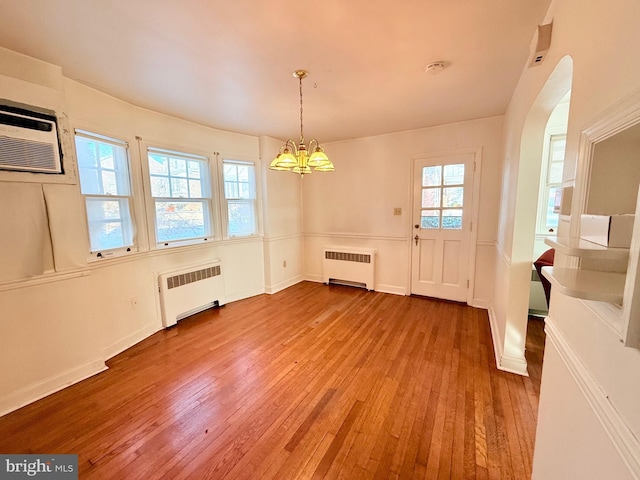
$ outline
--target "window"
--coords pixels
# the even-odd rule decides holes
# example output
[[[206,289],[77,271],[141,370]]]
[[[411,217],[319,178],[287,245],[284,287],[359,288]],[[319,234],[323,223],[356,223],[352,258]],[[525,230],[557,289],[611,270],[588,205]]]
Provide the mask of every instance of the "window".
[[[464,192],[464,164],[452,164],[448,165],[442,165],[423,167],[422,174],[421,229],[441,229],[458,230],[462,229],[463,200]]]
[[[548,152],[546,152],[546,161],[543,166],[542,173],[542,182],[539,204],[539,211],[538,232],[546,234],[556,232],[559,221],[559,203],[562,187],[563,166],[564,160],[566,140],[566,135],[551,135],[549,138]]]
[[[127,142],[84,131],[76,130],[75,140],[80,179],[81,192],[84,197],[90,241],[90,248],[92,252],[122,248],[134,246],[135,241],[133,217],[131,211],[133,202],[130,183],[129,162],[127,152]]]
[[[255,167],[253,163],[225,160],[223,164],[224,194],[226,206],[228,223],[228,234],[230,237],[255,235],[257,232],[256,209],[256,194]]]
[[[211,198],[209,160],[205,157],[153,148],[148,148],[149,177],[151,194],[154,204],[156,242],[166,244],[177,241],[204,239],[213,235],[211,216]]]

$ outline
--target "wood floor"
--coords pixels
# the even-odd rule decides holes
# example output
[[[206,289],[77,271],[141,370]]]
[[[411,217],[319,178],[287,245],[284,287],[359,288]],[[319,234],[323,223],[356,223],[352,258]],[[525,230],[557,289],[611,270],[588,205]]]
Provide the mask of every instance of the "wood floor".
[[[532,377],[526,378],[496,370],[487,312],[453,303],[369,292],[355,288],[303,282],[275,295],[262,295],[205,312],[180,322],[177,327],[156,334],[107,362],[109,370],[0,419],[0,453],[78,453],[81,479],[361,479],[530,479],[537,411],[543,334],[540,320],[531,322],[528,349]]]

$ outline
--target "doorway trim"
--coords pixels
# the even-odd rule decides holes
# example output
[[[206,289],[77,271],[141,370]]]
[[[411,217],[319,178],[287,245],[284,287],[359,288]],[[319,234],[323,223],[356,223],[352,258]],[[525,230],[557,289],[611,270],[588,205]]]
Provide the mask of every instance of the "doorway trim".
[[[471,230],[469,244],[468,285],[466,297],[466,304],[474,306],[475,279],[479,206],[480,184],[482,160],[482,147],[480,146],[431,152],[411,155],[411,170],[409,186],[411,198],[411,216],[416,209],[413,191],[413,187],[415,179],[415,165],[417,161],[432,158],[442,157],[463,154],[472,154],[474,157],[474,170],[472,179],[471,218]],[[409,245],[408,254],[408,262],[409,268],[407,274],[408,295],[411,295],[412,287],[412,260],[414,220],[412,217],[409,226],[408,239]]]

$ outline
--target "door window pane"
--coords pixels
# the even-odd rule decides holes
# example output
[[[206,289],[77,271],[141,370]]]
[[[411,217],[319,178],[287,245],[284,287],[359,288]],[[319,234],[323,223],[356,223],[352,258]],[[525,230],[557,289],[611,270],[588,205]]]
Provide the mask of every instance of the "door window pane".
[[[440,214],[439,210],[422,210],[421,217],[421,228],[426,229],[438,229],[440,226]]]
[[[443,189],[443,207],[463,207],[463,187],[447,187]]]
[[[432,166],[428,167],[423,167],[422,186],[426,187],[429,186],[437,186],[441,185],[442,181],[442,166]]]
[[[442,229],[462,229],[462,209],[452,209],[448,210],[442,210]]]
[[[428,189],[423,189],[422,194],[422,208],[435,208],[440,207],[440,196],[441,188],[426,188]]]
[[[449,165],[444,165],[444,185],[462,185],[464,182],[464,164],[453,164]]]
[[[448,164],[436,166],[422,167],[422,191],[421,206],[422,210],[420,224],[423,229],[462,229],[462,212],[464,192],[464,184],[465,164]]]

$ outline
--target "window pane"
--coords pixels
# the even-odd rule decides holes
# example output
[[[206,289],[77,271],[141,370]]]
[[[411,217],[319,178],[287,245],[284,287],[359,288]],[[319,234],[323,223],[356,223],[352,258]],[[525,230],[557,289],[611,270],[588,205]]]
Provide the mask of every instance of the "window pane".
[[[564,157],[566,145],[566,136],[552,136],[551,139],[550,154],[550,158],[552,162],[564,162]]]
[[[250,185],[247,183],[240,183],[239,186],[240,191],[239,193],[239,197],[245,199],[249,199],[254,197],[251,193]]]
[[[549,165],[549,169],[548,182],[551,183],[562,183],[563,167],[563,162],[553,162]]]
[[[454,164],[450,165],[444,165],[444,185],[462,185],[464,182],[464,164]]]
[[[186,179],[178,178],[171,178],[171,198],[189,198],[189,194],[188,183]]]
[[[93,168],[79,168],[81,188],[82,194],[100,194],[101,192],[100,183],[98,177],[98,170]]]
[[[442,210],[442,229],[462,229],[462,210],[460,209],[450,210]]]
[[[422,186],[437,186],[441,185],[442,170],[442,166],[432,166],[428,167],[423,167],[422,178]]]
[[[200,178],[201,176],[201,163],[199,162],[193,161],[189,161],[188,164],[188,176],[191,178]]]
[[[119,195],[115,171],[102,171],[102,191],[98,193],[113,195]]]
[[[189,190],[190,198],[204,198],[202,192],[202,185],[200,180],[196,179],[190,179],[189,182]]]
[[[97,157],[96,150],[97,146],[95,142],[81,137],[76,137],[76,148],[78,159],[78,163],[80,168],[97,168]]]
[[[253,202],[240,202],[234,201],[228,203],[229,229],[229,235],[234,236],[251,235],[255,233],[255,225],[256,225]]]
[[[170,190],[169,177],[150,176],[152,197],[170,197]]]
[[[238,166],[238,181],[243,182],[249,182],[249,167],[245,165],[241,165],[243,166]]]
[[[440,214],[439,210],[423,210],[421,214],[421,228],[426,229],[438,229],[440,225]]]
[[[558,227],[559,219],[559,214],[554,212],[556,197],[557,192],[562,189],[559,187],[553,187],[549,189],[548,199],[546,207],[546,217],[545,226],[547,229],[552,228],[554,229]]]
[[[100,143],[99,146],[100,158],[100,162],[101,168],[110,169],[115,169],[114,153],[114,149],[110,144]]]
[[[233,182],[225,181],[225,198],[230,199],[234,199],[239,198],[238,185],[237,183]]]
[[[149,166],[150,174],[155,175],[165,175],[165,176],[169,174],[168,167],[168,159],[167,157],[155,154],[148,154],[149,162]]]
[[[113,199],[87,198],[86,204],[91,250],[96,251],[116,248],[133,245],[132,230],[129,226],[131,222],[128,199]]]
[[[204,202],[194,201],[158,201],[156,204],[156,219],[157,241],[163,242],[196,238],[200,238],[209,235],[205,220]]]
[[[232,164],[225,164],[224,167],[224,175],[225,181],[236,182],[238,179],[237,170],[236,165]]]
[[[422,205],[421,203],[422,208],[435,208],[440,207],[441,188],[429,188],[422,190]]]
[[[448,187],[443,189],[443,207],[463,207],[463,187]]]
[[[183,177],[187,177],[187,169],[186,160],[173,158],[170,158],[169,162],[170,174],[172,176]]]

